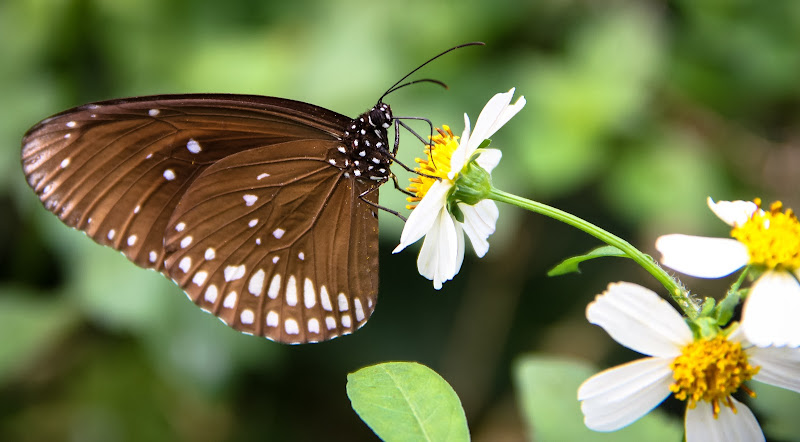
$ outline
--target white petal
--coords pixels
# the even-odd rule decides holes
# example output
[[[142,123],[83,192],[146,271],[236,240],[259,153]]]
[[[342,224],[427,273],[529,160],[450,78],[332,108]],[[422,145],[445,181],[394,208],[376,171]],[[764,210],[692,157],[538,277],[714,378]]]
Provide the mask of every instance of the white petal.
[[[443,207],[436,219],[435,224],[426,237],[418,258],[418,270],[421,275],[433,281],[435,290],[441,289],[442,283],[451,279],[456,274],[459,261],[458,256],[458,242],[455,221]]]
[[[752,347],[747,349],[748,361],[753,367],[760,366],[759,372],[753,378],[754,380],[794,391],[800,393],[800,348],[780,347]]]
[[[394,249],[392,253],[398,253],[411,244],[417,241],[431,229],[439,213],[446,204],[446,196],[452,184],[445,181],[438,181],[433,183],[426,194],[412,212],[409,217],[404,226],[401,236],[400,244]]]
[[[502,152],[497,149],[482,149],[479,156],[476,160],[476,163],[488,172],[491,173],[494,168],[498,165],[502,157]]]
[[[733,239],[727,238],[713,238],[674,234],[660,236],[655,243],[656,248],[662,255],[661,261],[664,265],[684,274],[704,278],[717,278],[726,276],[744,266],[749,262],[749,253],[745,245]]]
[[[499,214],[498,208],[494,202],[490,200],[483,200],[473,206],[469,206],[465,204],[459,204],[459,207],[464,215],[464,230],[470,240],[474,250],[479,257],[483,257],[489,249],[489,244],[487,239],[495,230],[496,224]]]
[[[718,417],[714,418],[712,405],[708,402],[700,401],[694,409],[687,409],[685,420],[685,430],[686,442],[756,442],[765,440],[763,433],[755,417],[748,407],[735,399],[731,398],[737,410],[736,415],[729,407],[721,406]]]
[[[453,179],[455,173],[460,172],[466,163],[467,159],[473,154],[477,147],[477,146],[470,150],[469,142],[470,138],[470,121],[468,116],[465,112],[464,116],[465,124],[465,128],[460,138],[458,146],[451,156],[451,161],[450,166],[451,170],[449,178]]]
[[[796,347],[800,347],[800,321],[796,318],[800,308],[800,284],[790,272],[768,271],[761,276],[753,285],[743,307],[741,325],[742,330],[749,341],[754,344],[762,347],[770,345]]]
[[[740,226],[747,222],[750,218],[758,209],[755,203],[751,201],[723,201],[715,202],[709,196],[706,201],[710,209],[724,222],[731,226]]]
[[[681,348],[693,340],[691,331],[679,313],[666,301],[650,290],[632,283],[620,282],[610,284],[605,292],[597,297],[587,308],[586,315],[589,322],[601,326],[617,342],[642,354],[661,357],[674,357],[681,354]]]
[[[455,222],[457,243],[457,256],[456,254],[457,261],[455,269],[453,276],[459,272],[461,267],[463,263],[465,252],[465,245],[464,234],[462,224]]]
[[[578,399],[582,401],[581,408],[585,417],[584,421],[587,427],[596,431],[613,431],[630,424],[649,412],[670,395],[669,385],[673,382],[670,366],[673,358],[645,358],[606,370],[590,378],[579,387]]]
[[[481,112],[477,120],[469,142],[473,150],[477,148],[484,140],[489,138],[523,108],[526,103],[524,97],[520,97],[515,104],[509,105],[515,90],[513,87],[506,93],[499,93],[492,97]]]

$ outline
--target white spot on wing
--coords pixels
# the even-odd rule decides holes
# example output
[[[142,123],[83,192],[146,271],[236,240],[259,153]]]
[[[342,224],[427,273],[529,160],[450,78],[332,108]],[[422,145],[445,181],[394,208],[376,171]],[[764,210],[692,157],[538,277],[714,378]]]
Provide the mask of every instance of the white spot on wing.
[[[278,228],[273,231],[273,236],[277,239],[279,239],[284,235],[285,231],[284,229]]]
[[[297,292],[297,284],[294,275],[290,275],[287,282],[286,289],[286,301],[287,305],[292,306],[296,306],[298,301]]]
[[[202,149],[200,145],[197,141],[193,139],[189,139],[186,146],[189,151],[194,154],[195,154],[199,153]]]
[[[308,332],[318,334],[320,330],[319,327],[320,326],[319,321],[315,318],[313,318],[308,320]]]
[[[179,232],[183,231],[185,229],[186,225],[184,222],[180,222],[175,226],[175,230]]]
[[[248,291],[255,296],[260,296],[263,290],[265,274],[264,269],[260,269],[252,275],[249,281],[248,287]]]
[[[231,291],[225,298],[223,302],[223,307],[228,308],[232,308],[235,306],[237,297],[237,293],[235,291]]]
[[[330,298],[327,290],[325,286],[323,284],[320,289],[320,296],[321,304],[324,310],[329,311],[333,311],[333,310]]]
[[[113,240],[114,237],[116,232],[115,231],[114,229],[109,230],[109,231],[107,236],[109,240]]]
[[[273,327],[277,327],[279,323],[279,317],[278,313],[274,311],[271,311],[267,314],[266,321],[267,326]]]
[[[137,240],[137,235],[131,235],[127,238],[127,242],[128,246],[134,246]]]
[[[350,315],[343,315],[341,318],[342,327],[349,328],[352,326],[351,319]]]
[[[207,248],[204,256],[206,260],[213,260],[215,257],[215,249],[211,248]]]
[[[290,318],[285,321],[285,330],[287,334],[292,334],[294,335],[299,334],[299,326],[296,320]]]
[[[188,272],[191,266],[191,258],[187,256],[187,257],[182,258],[180,262],[179,263],[179,267],[184,273]]]
[[[298,258],[301,260],[304,260],[305,256],[303,252],[299,252],[298,254]]]
[[[169,181],[174,180],[176,176],[174,171],[171,169],[166,169],[163,173],[164,178]]]
[[[149,259],[151,263],[155,263],[157,259],[157,253],[154,251],[150,251],[149,254]]]
[[[249,221],[248,226],[251,228],[257,225],[258,221],[258,219],[253,219]]]
[[[67,127],[72,128],[76,127],[77,123],[74,121],[70,121],[66,123],[66,125]]]
[[[339,293],[338,298],[338,303],[339,311],[344,312],[342,311],[346,311],[349,309],[348,300],[344,293]]]
[[[67,167],[68,166],[70,162],[70,158],[65,158],[67,159],[62,160],[60,164],[60,166],[62,169]]]
[[[270,176],[270,174],[266,173],[262,173],[257,176],[257,180],[261,180],[262,179]]]
[[[258,199],[259,198],[255,195],[249,194],[244,194],[243,198],[246,204],[246,206],[252,206]]]
[[[271,280],[269,288],[267,293],[268,297],[272,299],[276,299],[278,295],[280,290],[281,280],[281,274],[275,274]]]
[[[253,324],[255,318],[254,317],[254,313],[253,311],[249,309],[244,309],[240,315],[240,319],[243,324]]]
[[[157,116],[160,112],[158,109],[150,109],[148,112],[149,115],[153,117]]]
[[[354,309],[356,321],[360,322],[361,321],[365,319],[365,312],[364,312],[362,304],[359,298],[356,297],[354,300]]]
[[[198,271],[194,276],[192,280],[192,282],[196,284],[198,286],[202,286],[205,281],[206,281],[208,274],[206,271]]]
[[[275,265],[279,260],[279,257],[278,256],[274,256],[272,259],[272,261]]]
[[[246,269],[245,265],[243,264],[237,266],[227,266],[224,271],[224,275],[225,281],[229,282],[232,281],[237,280],[243,277],[245,273]]]
[[[205,300],[211,303],[215,303],[217,299],[218,294],[218,290],[216,286],[216,285],[211,284],[207,289],[204,296]]]
[[[305,306],[309,309],[313,308],[316,304],[316,295],[313,282],[309,278],[305,278],[304,283],[304,287],[303,291],[304,301]]]
[[[139,206],[138,204],[134,209],[133,213],[136,214],[138,214],[141,208],[140,204]]]
[[[191,236],[187,236],[183,238],[180,243],[181,248],[185,248],[189,246],[192,242],[193,241],[193,237]]]
[[[336,328],[336,321],[334,317],[332,316],[327,316],[325,319],[328,330],[331,330]]]

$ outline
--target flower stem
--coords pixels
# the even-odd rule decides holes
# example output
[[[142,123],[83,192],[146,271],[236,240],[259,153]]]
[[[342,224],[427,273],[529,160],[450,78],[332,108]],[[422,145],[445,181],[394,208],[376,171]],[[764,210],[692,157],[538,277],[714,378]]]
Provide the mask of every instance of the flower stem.
[[[496,201],[511,204],[530,211],[541,214],[565,223],[585,232],[610,245],[619,249],[650,273],[666,288],[672,297],[690,319],[696,319],[701,308],[693,302],[681,285],[665,271],[648,255],[643,253],[621,238],[576,216],[545,204],[527,199],[492,188],[488,197]]]

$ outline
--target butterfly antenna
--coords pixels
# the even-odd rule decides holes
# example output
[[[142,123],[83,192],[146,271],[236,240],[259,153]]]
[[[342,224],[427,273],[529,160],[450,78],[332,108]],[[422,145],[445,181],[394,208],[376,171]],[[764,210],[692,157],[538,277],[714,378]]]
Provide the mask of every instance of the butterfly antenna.
[[[404,76],[394,84],[379,98],[378,103],[381,103],[384,97],[393,91],[399,89],[398,85],[420,69],[438,58],[448,53],[457,49],[469,46],[482,46],[486,44],[482,42],[471,42],[455,46],[444,51],[431,58]],[[433,82],[438,82],[434,80],[430,80]],[[437,83],[444,84],[439,82]]]
[[[421,79],[408,82],[398,85],[393,87],[384,94],[382,98],[391,93],[397,90],[407,86],[415,84],[424,82],[437,84],[441,86],[446,89],[450,88],[443,82],[438,80],[432,79],[425,79]]]

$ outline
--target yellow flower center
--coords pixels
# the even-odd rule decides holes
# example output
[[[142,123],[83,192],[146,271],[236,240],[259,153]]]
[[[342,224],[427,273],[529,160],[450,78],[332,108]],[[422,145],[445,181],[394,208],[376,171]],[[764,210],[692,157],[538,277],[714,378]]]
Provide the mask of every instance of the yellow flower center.
[[[746,223],[733,229],[731,233],[732,237],[746,245],[749,252],[751,264],[763,266],[769,269],[783,269],[792,271],[800,268],[800,223],[791,209],[781,210],[784,206],[778,201],[772,204],[768,212],[756,211]],[[755,203],[760,206],[761,201],[756,198]]]
[[[411,183],[407,189],[410,192],[416,195],[413,197],[408,197],[407,201],[411,203],[417,203],[423,198],[430,188],[433,183],[438,180],[430,177],[438,177],[444,180],[450,180],[448,175],[451,171],[450,167],[451,159],[453,153],[459,145],[458,142],[459,136],[454,136],[448,125],[442,125],[443,129],[435,128],[439,134],[431,137],[431,144],[425,148],[426,159],[415,158],[415,161],[421,166],[415,168],[416,171],[427,176],[420,175],[408,179]],[[405,207],[410,210],[417,206],[415,204],[410,204]],[[451,179],[455,181],[457,174]]]
[[[693,409],[700,400],[712,403],[714,418],[718,416],[720,404],[730,407],[735,414],[736,409],[729,396],[740,389],[755,398],[755,394],[742,384],[749,380],[759,371],[760,367],[753,368],[748,362],[746,353],[742,350],[740,342],[733,342],[720,335],[714,338],[698,340],[686,345],[682,350],[682,354],[675,359],[671,365],[675,382],[670,387],[676,398],[686,401],[689,408]]]

